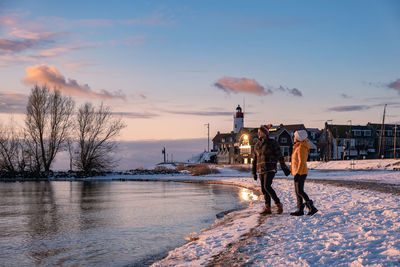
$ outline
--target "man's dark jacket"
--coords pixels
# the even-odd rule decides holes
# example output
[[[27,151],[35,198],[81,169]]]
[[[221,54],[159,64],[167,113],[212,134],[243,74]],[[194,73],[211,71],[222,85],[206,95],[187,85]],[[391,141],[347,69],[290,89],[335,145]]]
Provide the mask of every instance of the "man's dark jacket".
[[[288,169],[284,161],[278,142],[273,139],[267,137],[260,140],[255,144],[254,149],[253,161],[252,168],[252,172],[254,176],[257,173],[261,174],[269,172],[277,172],[277,164],[278,160],[283,171],[289,170]]]

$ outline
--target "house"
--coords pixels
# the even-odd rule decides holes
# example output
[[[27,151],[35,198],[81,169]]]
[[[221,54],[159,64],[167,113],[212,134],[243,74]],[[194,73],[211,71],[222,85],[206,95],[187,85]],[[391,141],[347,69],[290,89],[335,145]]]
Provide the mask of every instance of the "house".
[[[321,153],[320,155],[321,150],[321,146],[319,143],[319,139],[322,132],[322,131],[317,128],[307,128],[306,130],[308,134],[308,138],[310,142],[309,159],[310,161],[314,161],[322,159],[321,158]]]
[[[297,131],[302,130],[306,130],[308,133],[308,138],[310,146],[309,155],[308,160],[319,160],[320,158],[320,150],[318,146],[318,139],[321,131],[319,129],[313,128],[306,128],[304,124],[299,124],[285,125],[281,124],[280,126],[286,130],[290,135],[293,142],[294,144],[294,133]],[[291,151],[290,149],[290,154],[288,155],[291,155]]]
[[[217,164],[251,164],[253,160],[254,145],[258,142],[258,127],[256,128],[243,127],[236,133],[232,132],[228,134],[218,132],[216,136],[213,139],[213,151],[217,152]],[[293,142],[291,136],[287,130],[278,126],[272,126],[270,129],[270,133],[269,138],[275,139],[279,143],[282,154],[288,161],[292,151]]]
[[[367,126],[371,129],[371,133],[374,139],[374,144],[375,144],[374,148],[376,152],[376,158],[393,158],[395,155],[398,159],[400,152],[400,139],[399,141],[400,136],[399,125],[391,124],[384,124],[382,135],[381,134],[382,128],[382,124],[368,123]],[[396,153],[396,155],[393,154]]]
[[[219,164],[251,164],[253,160],[254,145],[258,142],[258,127],[244,127],[244,114],[239,104],[233,115],[234,122],[233,125],[233,130],[229,133],[223,133],[217,132],[217,135],[213,139],[213,151],[216,152],[216,162]],[[285,125],[281,124],[276,126],[268,125],[270,131],[269,138],[275,139],[279,143],[282,154],[288,162],[292,152],[294,142],[293,140],[294,132],[300,130],[307,130],[307,128],[302,124]],[[320,158],[320,150],[317,145],[317,141],[321,132],[317,129],[311,128],[308,131],[310,137],[309,144],[310,142],[309,160],[315,160]]]
[[[213,152],[217,152],[216,160],[218,164],[232,164],[235,162],[234,151],[234,146],[236,138],[236,134],[232,131],[231,133],[221,133],[218,131],[216,135],[212,140],[213,144],[213,148],[212,150]]]
[[[322,150],[322,154],[325,160],[334,159],[338,160],[341,159],[355,159],[376,158],[375,139],[373,135],[373,129],[368,125],[338,125],[325,123],[325,127],[320,136],[320,143],[326,145]]]
[[[285,127],[279,126],[273,126],[269,128],[270,132],[270,136],[269,137],[276,140],[279,144],[281,149],[282,156],[283,156],[288,159],[291,155],[294,142],[293,143],[293,138],[289,131]]]

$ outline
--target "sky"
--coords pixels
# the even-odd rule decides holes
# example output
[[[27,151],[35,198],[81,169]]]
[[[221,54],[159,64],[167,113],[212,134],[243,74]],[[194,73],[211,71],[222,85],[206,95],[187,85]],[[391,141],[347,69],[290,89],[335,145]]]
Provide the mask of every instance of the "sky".
[[[308,127],[323,128],[327,119],[336,124],[347,124],[350,119],[353,125],[382,121],[383,104],[388,104],[386,122],[400,123],[400,1],[184,1],[23,1],[0,0],[0,120],[6,121],[11,117],[22,126],[27,98],[33,85],[37,83],[59,88],[64,94],[72,96],[78,106],[88,101],[97,104],[101,102],[111,107],[117,116],[122,116],[127,126],[118,138],[122,141],[177,140],[207,138],[207,126],[209,122],[211,138],[217,131],[230,132],[233,128],[233,113],[239,103],[245,109],[245,127],[257,127],[262,124],[292,124],[303,123]]]

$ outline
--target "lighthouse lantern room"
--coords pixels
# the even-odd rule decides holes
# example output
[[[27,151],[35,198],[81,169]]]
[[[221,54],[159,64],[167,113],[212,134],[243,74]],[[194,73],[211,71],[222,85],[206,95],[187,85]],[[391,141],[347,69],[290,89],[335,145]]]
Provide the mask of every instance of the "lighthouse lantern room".
[[[236,109],[236,113],[234,115],[234,133],[238,133],[240,130],[244,125],[244,115],[242,111],[242,109],[239,104],[238,107]]]

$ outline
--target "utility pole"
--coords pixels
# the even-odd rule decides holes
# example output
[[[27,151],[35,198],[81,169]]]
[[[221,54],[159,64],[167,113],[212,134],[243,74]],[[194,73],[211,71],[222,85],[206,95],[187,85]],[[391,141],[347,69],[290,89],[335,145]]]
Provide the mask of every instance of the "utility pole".
[[[208,152],[210,152],[210,147],[209,142],[210,144],[209,140],[210,142],[210,124],[208,123],[203,125],[207,126],[208,132],[208,141],[207,139],[208,143]]]
[[[352,133],[352,120],[348,120],[350,126],[349,131],[349,133],[347,137],[349,142],[349,148],[348,146],[349,153],[348,151],[348,156],[350,159],[351,151],[350,153],[351,149],[351,145]]]
[[[397,139],[396,141],[397,133],[397,124],[395,124],[394,131],[394,150],[393,155],[395,160],[396,158],[396,146],[397,148],[396,143]]]
[[[328,144],[328,157],[327,161],[329,161],[331,159],[333,152],[331,146],[332,143],[333,145],[333,136],[330,135],[333,135],[333,120],[328,120],[326,121],[327,127],[327,131],[328,129],[327,133],[328,133],[329,130],[329,134],[327,134],[327,138]],[[331,125],[332,131],[330,130],[328,126],[329,126],[328,122],[331,122]],[[331,139],[332,137],[332,141],[331,143]]]
[[[166,153],[165,146],[162,150],[163,157],[164,159],[164,163],[166,163]]]
[[[383,117],[382,122],[380,135],[379,146],[378,152],[378,156],[381,158],[382,151],[384,150],[384,147],[382,147],[383,138],[384,134],[384,129],[385,129],[384,125],[385,119],[386,108],[387,104],[385,104],[384,107]]]

